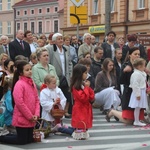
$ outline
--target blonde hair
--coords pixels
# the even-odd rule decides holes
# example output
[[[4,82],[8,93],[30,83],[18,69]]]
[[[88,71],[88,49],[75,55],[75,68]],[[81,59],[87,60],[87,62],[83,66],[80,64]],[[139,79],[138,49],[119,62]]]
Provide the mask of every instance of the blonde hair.
[[[36,50],[36,54],[38,61],[42,53],[42,52],[46,51],[47,52],[49,51],[44,47],[38,47]]]
[[[8,58],[10,57],[5,53],[1,53],[0,56],[0,64],[2,60],[2,59],[4,56]]]
[[[36,53],[32,53],[30,56],[30,60],[34,59],[38,58],[37,57]]]
[[[54,78],[56,81],[56,77],[52,75],[49,74],[45,76],[44,81],[45,85],[47,83],[51,83]]]
[[[133,63],[133,67],[137,69],[138,66],[144,65],[145,62],[146,64],[146,60],[142,58],[138,58],[136,59],[135,59]]]
[[[63,38],[64,41],[67,39],[71,40],[71,37],[69,35],[65,35]]]

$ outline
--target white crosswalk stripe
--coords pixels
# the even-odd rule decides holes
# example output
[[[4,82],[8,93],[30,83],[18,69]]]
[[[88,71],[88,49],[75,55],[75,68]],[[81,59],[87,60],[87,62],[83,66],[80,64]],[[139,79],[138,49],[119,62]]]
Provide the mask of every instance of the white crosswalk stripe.
[[[87,140],[75,140],[71,137],[67,135],[62,134],[58,135],[55,135],[51,134],[49,138],[45,139],[40,143],[35,143],[24,146],[19,146],[19,148],[29,150],[35,150],[33,149],[40,150],[69,150],[67,149],[76,150],[127,150],[150,150],[150,127],[135,127],[131,125],[125,125],[122,123],[118,122],[117,123],[113,117],[110,122],[106,122],[105,117],[105,115],[101,115],[99,109],[94,109],[93,111],[94,113],[93,128],[89,130],[90,138]],[[64,123],[68,125],[70,125],[71,120],[67,119],[64,119]],[[0,145],[0,149],[2,150],[5,148],[2,149]],[[10,148],[13,150],[15,150],[15,149]],[[19,150],[17,147],[16,150]],[[6,146],[7,148],[8,150],[8,146]]]

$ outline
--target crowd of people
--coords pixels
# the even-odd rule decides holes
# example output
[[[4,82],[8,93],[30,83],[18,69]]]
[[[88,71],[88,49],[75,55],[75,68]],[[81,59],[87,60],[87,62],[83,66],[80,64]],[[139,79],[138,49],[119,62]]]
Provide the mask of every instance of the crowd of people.
[[[147,91],[146,81],[148,84],[147,75],[150,74],[149,65],[146,52],[143,46],[139,43],[137,34],[128,35],[126,40],[122,37],[117,38],[116,33],[112,31],[108,32],[106,37],[103,43],[96,42],[95,37],[89,33],[84,34],[81,41],[74,35],[71,36],[67,35],[64,36],[60,33],[56,33],[50,34],[48,38],[44,35],[38,36],[32,34],[32,32],[28,30],[24,32],[21,30],[16,31],[16,38],[10,42],[8,37],[4,35],[0,38],[1,43],[0,48],[0,124],[0,142],[4,143],[19,144],[25,144],[33,142],[33,130],[39,117],[46,120],[50,123],[53,132],[57,132],[57,131],[71,135],[77,128],[84,129],[86,125],[86,130],[92,127],[92,122],[93,118],[92,107],[98,106],[104,115],[106,115],[106,121],[110,122],[112,115],[118,121],[128,124],[132,124],[138,126],[144,126],[147,124],[140,121],[145,119],[144,118],[145,109],[148,109]],[[52,116],[51,111],[54,105],[61,105],[64,112],[64,118],[71,118],[71,126],[69,127],[63,124],[62,120],[57,120]],[[84,124],[79,125],[78,122],[84,122]],[[118,110],[118,106],[123,109]]]

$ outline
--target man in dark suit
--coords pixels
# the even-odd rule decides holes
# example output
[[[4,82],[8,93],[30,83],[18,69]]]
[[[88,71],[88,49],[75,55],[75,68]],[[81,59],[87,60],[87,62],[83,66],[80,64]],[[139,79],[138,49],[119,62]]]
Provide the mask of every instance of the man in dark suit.
[[[9,40],[8,36],[2,35],[0,39],[2,43],[2,45],[0,45],[0,54],[5,53],[9,56],[10,56],[9,49]]]
[[[31,53],[31,52],[29,44],[27,42],[23,41],[24,36],[24,32],[22,30],[18,30],[16,34],[16,39],[12,42],[10,42],[9,46],[10,54],[10,58],[13,60],[15,60],[15,57],[18,55],[22,55],[28,58],[29,60]]]

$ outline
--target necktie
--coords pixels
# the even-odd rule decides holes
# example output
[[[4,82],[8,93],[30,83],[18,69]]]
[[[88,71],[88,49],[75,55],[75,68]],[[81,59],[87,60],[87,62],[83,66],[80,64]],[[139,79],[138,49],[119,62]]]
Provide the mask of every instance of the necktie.
[[[6,44],[5,46],[5,51],[8,56],[8,50]]]
[[[23,42],[24,41],[20,40],[20,44],[24,50]]]

